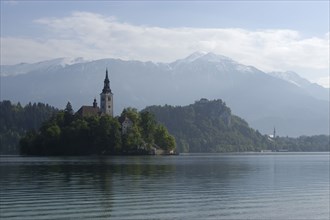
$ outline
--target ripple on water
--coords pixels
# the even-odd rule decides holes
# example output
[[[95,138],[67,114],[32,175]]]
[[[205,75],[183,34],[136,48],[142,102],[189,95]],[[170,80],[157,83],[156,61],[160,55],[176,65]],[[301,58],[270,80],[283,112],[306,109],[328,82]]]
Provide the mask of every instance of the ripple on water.
[[[0,163],[1,209],[0,216],[4,219],[157,219],[259,219],[329,219],[329,158],[328,154],[294,155],[275,155],[204,155],[191,155],[175,157],[112,157],[99,159],[95,158],[7,158]]]

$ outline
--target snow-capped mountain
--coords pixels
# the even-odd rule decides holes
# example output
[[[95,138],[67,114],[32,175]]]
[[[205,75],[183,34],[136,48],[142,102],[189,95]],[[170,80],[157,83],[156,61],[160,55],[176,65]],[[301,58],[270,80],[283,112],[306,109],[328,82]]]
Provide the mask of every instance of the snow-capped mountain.
[[[211,63],[216,66],[219,71],[230,71],[234,70],[245,71],[251,72],[256,70],[256,68],[249,66],[243,65],[226,56],[219,55],[209,52],[210,53],[202,52],[196,52],[183,59],[178,60],[170,64],[174,68],[178,68],[182,65],[192,64],[197,65],[203,65],[203,63],[207,63],[205,64]]]
[[[35,71],[45,70],[46,71],[49,69],[53,68],[57,69],[62,67],[62,68],[68,65],[72,65],[75,64],[89,62],[83,58],[79,57],[80,58],[71,58],[65,57],[67,58],[60,58],[49,60],[39,62],[30,64],[31,63],[22,63],[15,65],[1,65],[1,76],[10,76],[24,74]]]
[[[315,83],[313,83],[304,78],[303,78],[296,73],[292,71],[288,71],[284,72],[269,72],[270,75],[286,81],[291,83],[305,90],[311,95],[316,98],[325,100],[329,101],[329,89],[321,86]]]
[[[215,54],[210,52],[209,53],[205,52],[197,51],[187,57],[183,59],[180,59],[174,62],[175,63],[189,63],[193,62],[197,60],[201,60],[209,62],[222,62],[224,61],[235,62],[235,61],[227,57],[220,55]]]
[[[296,85],[300,87],[304,87],[309,85],[312,83],[308,81],[308,80],[301,77],[296,73],[292,71],[288,71],[284,72],[270,72],[269,74],[276,77],[287,81]]]
[[[299,81],[289,82],[272,74],[268,74],[254,67],[241,64],[229,58],[211,53],[198,52],[191,55],[186,58],[169,63],[160,63],[133,61],[125,61],[118,59],[104,59],[92,61],[76,60],[72,63],[58,59],[32,64],[22,64],[7,66],[1,66],[1,100],[7,99],[24,104],[30,102],[44,102],[63,109],[69,100],[76,111],[82,105],[91,105],[95,97],[99,101],[99,94],[102,88],[106,67],[109,71],[110,83],[114,96],[115,114],[119,114],[124,107],[133,107],[141,109],[149,105],[188,105],[201,98],[216,99],[222,98],[234,113],[246,119],[251,126],[266,134],[271,132],[275,126],[279,135],[286,135],[293,136],[307,134],[329,134],[329,101],[320,100],[320,95],[316,95],[310,92],[305,85]],[[327,95],[328,91],[321,87],[319,92]]]

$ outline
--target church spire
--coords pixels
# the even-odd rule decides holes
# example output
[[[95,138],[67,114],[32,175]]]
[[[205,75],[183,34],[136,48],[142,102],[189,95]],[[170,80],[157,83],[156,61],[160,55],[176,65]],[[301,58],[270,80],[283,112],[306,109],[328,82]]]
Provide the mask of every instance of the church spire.
[[[110,84],[110,82],[108,76],[108,69],[106,69],[106,74],[104,82],[104,87],[102,91],[102,93],[111,93]]]
[[[113,116],[113,95],[110,88],[110,82],[108,74],[108,69],[106,69],[106,73],[104,81],[104,87],[101,94],[100,95],[100,110],[102,114]]]
[[[105,80],[109,81],[108,74],[108,69],[106,67],[106,76]]]

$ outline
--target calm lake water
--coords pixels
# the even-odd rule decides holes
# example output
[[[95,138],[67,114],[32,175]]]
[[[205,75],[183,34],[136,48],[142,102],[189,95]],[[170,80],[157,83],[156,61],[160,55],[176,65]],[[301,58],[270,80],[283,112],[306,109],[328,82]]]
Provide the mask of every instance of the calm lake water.
[[[0,185],[1,189],[0,212],[1,219],[184,219],[329,219],[329,153],[310,153],[296,154],[285,153],[261,154],[191,154],[176,156],[103,157],[105,158],[75,157],[66,158],[54,157],[0,157]]]

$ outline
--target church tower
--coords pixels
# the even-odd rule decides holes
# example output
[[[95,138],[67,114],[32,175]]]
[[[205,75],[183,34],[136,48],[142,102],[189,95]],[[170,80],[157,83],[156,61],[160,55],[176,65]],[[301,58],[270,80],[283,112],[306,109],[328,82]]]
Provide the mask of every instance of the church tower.
[[[110,88],[110,82],[108,76],[108,71],[106,68],[106,74],[104,82],[104,87],[101,94],[100,95],[100,101],[101,107],[100,105],[101,114],[105,114],[108,115],[113,116],[113,95]]]

